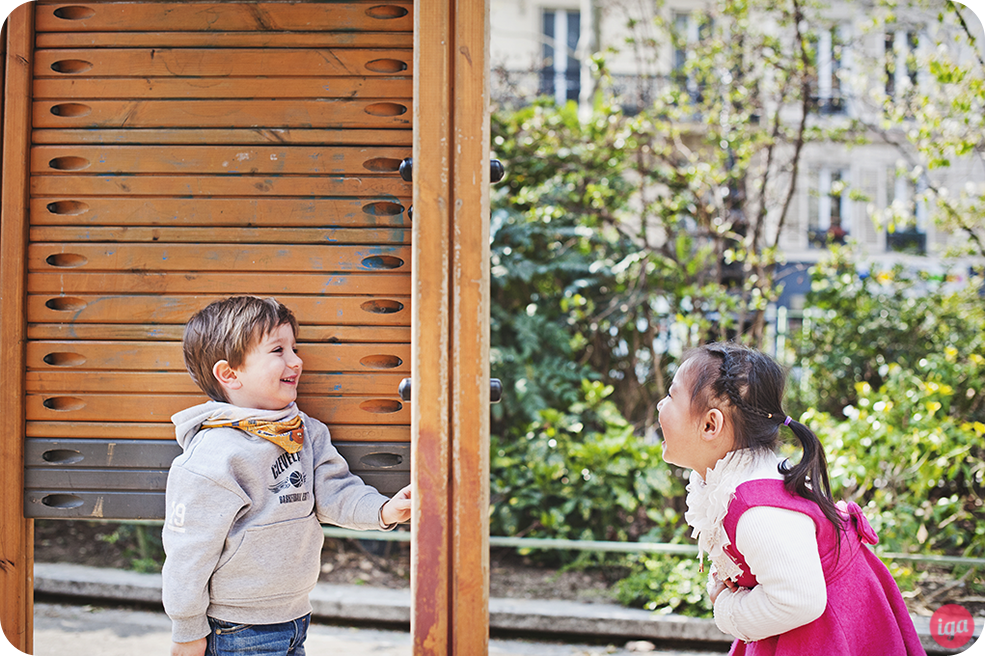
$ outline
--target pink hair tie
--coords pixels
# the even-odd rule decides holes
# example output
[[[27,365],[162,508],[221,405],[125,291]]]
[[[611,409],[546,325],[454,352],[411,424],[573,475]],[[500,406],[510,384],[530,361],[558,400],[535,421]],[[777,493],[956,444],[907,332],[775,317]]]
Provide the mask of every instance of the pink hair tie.
[[[787,426],[789,426],[792,420],[793,419],[789,416],[787,416],[784,421],[783,424]]]

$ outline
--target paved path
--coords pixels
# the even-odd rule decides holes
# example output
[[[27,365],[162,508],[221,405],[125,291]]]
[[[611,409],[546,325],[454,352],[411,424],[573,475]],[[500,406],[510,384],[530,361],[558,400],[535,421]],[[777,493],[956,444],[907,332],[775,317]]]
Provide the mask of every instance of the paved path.
[[[167,656],[170,644],[170,620],[161,612],[41,603],[35,605],[35,656]],[[306,651],[309,656],[344,654],[348,656],[409,656],[411,652],[410,635],[405,632],[352,628],[313,623],[306,644]],[[649,644],[592,645],[495,639],[490,642],[489,656],[638,656],[643,653],[659,656],[713,656],[708,652],[655,650],[641,653],[638,647],[647,648]],[[0,656],[21,654],[4,644]]]

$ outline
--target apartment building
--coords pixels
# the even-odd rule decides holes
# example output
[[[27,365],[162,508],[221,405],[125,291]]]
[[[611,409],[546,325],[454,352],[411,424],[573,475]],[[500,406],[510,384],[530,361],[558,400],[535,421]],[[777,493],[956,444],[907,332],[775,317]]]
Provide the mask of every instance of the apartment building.
[[[558,102],[575,101],[587,107],[595,88],[590,63],[592,54],[615,47],[604,56],[618,92],[626,96],[626,106],[647,102],[660,87],[673,81],[689,56],[687,44],[701,40],[709,2],[687,0],[491,0],[491,49],[493,100],[500,104],[522,104],[537,96],[551,96]],[[833,141],[807,144],[797,171],[796,192],[779,242],[787,262],[782,277],[787,289],[780,303],[797,310],[807,285],[806,268],[824,253],[827,243],[855,241],[876,266],[902,263],[920,269],[937,269],[945,247],[964,237],[939,230],[932,219],[933,209],[921,197],[927,186],[985,190],[985,172],[980,158],[956,158],[946,170],[938,169],[915,176],[904,151],[875,134],[867,144],[848,146]],[[876,22],[880,8],[868,2],[834,2],[808,26],[816,47],[815,119],[828,126],[847,126],[857,119],[877,122],[874,107],[880,96],[893,97],[920,83],[926,74],[918,67],[923,48],[929,48],[940,31],[935,7],[909,8],[901,2],[891,23]],[[625,44],[630,20],[637,32],[650,30],[655,47],[646,61]],[[985,57],[985,33],[975,15],[967,11],[968,29],[976,36],[979,52],[958,52],[958,57]],[[889,228],[872,220],[891,214],[908,219],[898,227]],[[674,29],[675,40],[653,27],[655,17]],[[895,141],[905,144],[905,135],[897,130]]]

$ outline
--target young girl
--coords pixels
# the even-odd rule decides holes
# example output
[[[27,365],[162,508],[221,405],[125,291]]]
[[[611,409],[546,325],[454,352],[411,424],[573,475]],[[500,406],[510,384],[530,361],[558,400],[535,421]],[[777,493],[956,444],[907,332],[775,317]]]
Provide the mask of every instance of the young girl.
[[[808,427],[788,417],[781,408],[785,374],[768,355],[732,344],[710,344],[688,353],[675,375],[668,394],[658,405],[665,461],[691,469],[685,517],[698,541],[702,560],[707,552],[712,563],[709,587],[717,626],[737,638],[730,654],[809,656],[894,656],[925,654],[897,586],[883,563],[862,543],[875,544],[878,539],[856,504],[833,503],[821,443]],[[780,429],[788,426],[803,446],[803,457],[795,466],[776,455]]]

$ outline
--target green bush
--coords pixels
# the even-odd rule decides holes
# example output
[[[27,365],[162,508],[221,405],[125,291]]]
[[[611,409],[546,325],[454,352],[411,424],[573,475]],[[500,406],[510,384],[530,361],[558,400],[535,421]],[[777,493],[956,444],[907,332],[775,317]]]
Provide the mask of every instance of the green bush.
[[[640,556],[633,559],[631,574],[616,584],[616,599],[624,605],[652,610],[660,614],[675,614],[698,617],[710,617],[713,609],[706,587],[708,573],[700,571],[697,559],[690,557],[668,556]]]
[[[828,414],[814,411],[807,412],[802,419],[816,430],[826,446],[832,488],[836,497],[850,498],[861,504],[880,537],[883,549],[890,551],[957,554],[980,557],[985,537],[985,447],[985,423],[967,420],[953,410],[971,394],[979,396],[985,358],[975,353],[960,362],[956,349],[922,359],[912,371],[895,364],[885,365],[882,377],[885,381],[879,390],[864,382],[856,384],[856,404],[843,409],[846,419],[840,421]],[[962,386],[954,385],[959,381],[970,381]]]
[[[607,397],[613,391],[599,382],[584,380],[580,392],[580,399],[565,410],[542,409],[538,420],[530,424],[526,433],[516,438],[492,437],[491,534],[590,540],[636,540],[646,534],[652,539],[668,539],[677,534],[682,521],[683,487],[681,479],[662,459],[660,446],[644,444]]]

